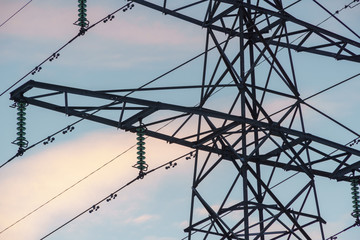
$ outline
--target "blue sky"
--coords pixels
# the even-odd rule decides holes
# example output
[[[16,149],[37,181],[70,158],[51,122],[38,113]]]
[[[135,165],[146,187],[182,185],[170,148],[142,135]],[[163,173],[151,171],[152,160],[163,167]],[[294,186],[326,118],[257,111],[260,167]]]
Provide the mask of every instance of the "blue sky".
[[[132,147],[136,142],[134,134],[124,132],[94,123],[82,121],[71,133],[57,135],[55,141],[47,145],[40,144],[0,169],[0,232],[92,172],[110,161],[106,166],[43,207],[0,234],[1,240],[39,239],[137,176],[137,170],[131,167],[135,163],[136,151]],[[120,89],[126,87],[138,87],[203,51],[205,30],[137,5],[132,10],[118,13],[111,22],[100,24],[62,50],[58,59],[44,64],[41,71],[24,79],[23,83],[31,79],[42,82],[89,89]],[[183,231],[189,218],[192,169],[192,161],[181,158],[176,167],[167,170],[163,168],[122,190],[114,200],[101,204],[98,211],[84,215],[51,235],[46,239],[104,239],[179,240],[186,236]],[[7,88],[77,34],[79,28],[73,25],[77,17],[77,5],[71,0],[33,0],[25,9],[0,28],[0,92]],[[359,72],[359,64],[300,53],[296,57],[296,70],[302,96],[306,97]],[[329,222],[324,226],[328,237],[352,224],[350,189],[349,184],[316,178],[322,215]],[[355,79],[311,100],[312,104],[357,132],[360,128],[358,124],[359,78]],[[72,123],[78,119],[30,106],[27,117],[27,137],[30,143],[34,143]],[[11,143],[16,137],[16,110],[9,107],[12,103],[8,93],[0,97],[1,116],[0,163],[4,162],[16,153],[17,147]],[[352,134],[334,126],[316,113],[306,110],[307,130],[343,144],[354,138]],[[160,165],[187,153],[188,149],[149,139],[147,143],[147,158],[151,168]],[[176,71],[156,84],[162,85],[196,81],[201,78],[200,59],[180,71]],[[125,1],[106,0],[102,1],[88,1],[88,18],[91,24],[125,4]],[[307,2],[301,1],[303,5],[292,12],[295,16],[316,24],[326,18],[327,14]],[[360,34],[360,6],[342,11],[338,16],[356,32]],[[0,24],[28,1],[0,0]],[[338,23],[330,19],[322,26],[359,41]],[[167,101],[192,105],[194,99],[188,98],[184,100],[182,94],[157,96]],[[351,1],[333,1],[325,1],[332,13]],[[354,239],[360,233],[358,228],[345,232],[340,239]],[[286,106],[286,102],[275,100],[268,103],[267,108]],[[219,98],[214,107],[220,108],[223,102]],[[200,209],[196,213],[201,217],[203,213]]]

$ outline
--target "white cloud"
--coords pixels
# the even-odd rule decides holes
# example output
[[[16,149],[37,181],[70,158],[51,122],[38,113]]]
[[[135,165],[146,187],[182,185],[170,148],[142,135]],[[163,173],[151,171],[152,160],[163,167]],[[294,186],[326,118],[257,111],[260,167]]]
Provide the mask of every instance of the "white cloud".
[[[111,160],[115,160],[73,188],[67,191],[0,235],[0,239],[22,240],[27,236],[31,239],[38,239],[62,224],[74,216],[125,184],[137,176],[138,170],[131,167],[136,161],[136,149],[131,150],[116,159],[114,158],[136,142],[134,134],[130,133],[120,133],[116,131],[92,133],[66,143],[49,145],[40,153],[19,158],[1,170],[0,181],[0,186],[2,193],[2,198],[0,204],[0,214],[7,217],[0,219],[0,231],[1,231],[81,179]],[[140,224],[147,224],[159,220],[160,216],[156,214],[146,214],[139,212],[143,202],[152,200],[157,197],[156,190],[165,175],[152,175],[146,178],[146,182],[137,182],[130,188],[126,188],[127,194],[119,193],[114,201],[128,207],[114,211],[105,205],[101,206],[98,212],[91,221],[102,221],[112,216],[115,222],[119,224],[127,223]],[[175,150],[165,156],[161,154],[163,147],[159,142],[148,140],[147,145],[148,164],[153,168],[168,160],[173,156],[178,156],[179,152]],[[141,185],[145,185],[145,189],[141,189]]]
[[[138,217],[132,218],[127,219],[125,222],[128,223],[142,224],[150,221],[154,221],[160,218],[159,217],[158,215],[157,215],[145,214]]]
[[[124,150],[127,146],[119,147],[121,142],[127,142],[122,134],[122,139],[113,134],[91,134],[74,142],[58,145],[33,156],[19,158],[11,164],[2,170],[2,174],[0,178],[0,184],[3,195],[0,206],[1,214],[8,217],[0,219],[0,225],[2,230],[41,205],[114,157],[114,153]],[[38,236],[63,221],[75,212],[79,212],[112,190],[114,181],[120,183],[137,176],[135,171],[128,171],[131,164],[126,159],[135,159],[134,151],[123,155],[103,169],[96,173],[86,180],[31,215],[25,220],[6,231],[2,236],[10,236],[5,239],[23,239],[22,234]],[[34,226],[43,226],[40,229]]]
[[[191,24],[177,23],[167,23],[168,16],[158,15],[149,16],[147,15],[142,15],[142,11],[131,10],[131,13],[124,13],[121,11],[117,13],[115,19],[106,23],[100,23],[89,31],[95,34],[102,39],[111,39],[116,41],[120,44],[143,45],[158,45],[167,46],[188,45],[202,42],[202,38],[199,38],[199,34],[195,34],[201,29],[195,29],[191,28]],[[41,5],[36,3],[30,5],[15,17],[1,30],[3,35],[14,36],[18,38],[43,40],[60,39],[65,39],[74,36],[78,33],[79,27],[72,24],[77,20],[76,4],[64,4],[60,5],[56,4],[45,4]],[[91,25],[104,17],[115,9],[110,10],[98,5],[88,9],[88,18],[91,19]],[[12,2],[8,2],[2,5],[2,11],[10,13],[18,5]],[[85,36],[89,35],[90,33],[85,34]]]

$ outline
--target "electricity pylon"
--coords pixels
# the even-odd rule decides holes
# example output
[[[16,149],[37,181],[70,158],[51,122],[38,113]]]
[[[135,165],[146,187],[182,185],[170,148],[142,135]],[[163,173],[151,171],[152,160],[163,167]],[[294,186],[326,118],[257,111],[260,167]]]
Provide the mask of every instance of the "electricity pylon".
[[[135,133],[140,121],[146,128],[145,135],[193,149],[194,170],[189,225],[185,230],[188,234],[188,239],[312,239],[311,232],[317,231],[317,238],[325,239],[323,228],[325,221],[321,216],[315,181],[316,176],[343,181],[350,181],[352,173],[358,174],[360,166],[360,151],[307,132],[303,112],[304,106],[312,109],[332,121],[327,115],[310,105],[300,94],[293,59],[294,52],[304,52],[345,61],[360,62],[360,43],[294,17],[288,12],[299,2],[289,3],[280,0],[266,1],[204,0],[186,2],[174,0],[152,1],[134,0],[134,2],[198,26],[206,30],[205,51],[203,55],[202,77],[192,84],[146,88],[99,91],[93,91],[30,81],[11,92],[11,99],[107,125]],[[160,91],[183,92],[190,92],[197,98],[191,106],[157,99]],[[271,103],[275,100],[285,100],[289,107],[275,109]],[[88,105],[82,106],[76,103],[78,99],[87,100]],[[282,180],[288,175],[286,183],[279,187],[274,184]],[[172,129],[157,129],[164,124],[171,124]],[[145,91],[154,92],[150,97],[141,97]],[[347,128],[358,138],[357,133]]]

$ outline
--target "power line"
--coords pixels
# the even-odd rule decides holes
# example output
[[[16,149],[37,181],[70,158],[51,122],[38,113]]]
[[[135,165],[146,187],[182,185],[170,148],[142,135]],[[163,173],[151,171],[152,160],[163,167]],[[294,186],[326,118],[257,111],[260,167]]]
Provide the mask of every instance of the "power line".
[[[356,36],[359,38],[360,38],[360,36],[355,32],[348,26],[338,18],[334,15],[339,11],[334,12],[336,13],[334,14],[332,13],[321,4],[318,1],[314,0],[313,0],[314,2],[329,14],[330,14],[330,16],[334,18],[341,24]],[[346,4],[344,8],[342,9],[344,9],[351,5],[351,4],[355,2],[359,2],[359,0],[354,0],[354,1],[347,5]],[[352,7],[354,7],[358,5],[357,3],[355,6]]]
[[[123,152],[119,154],[115,157],[101,166],[96,169],[87,175],[58,194],[35,209],[16,221],[1,231],[0,234],[1,234],[7,230],[23,220],[43,207],[63,194],[82,182],[114,161],[130,150],[137,146],[138,145],[134,144]],[[86,119],[84,118],[83,118],[60,130],[53,134],[48,137],[45,138],[32,145],[28,148],[24,149],[25,151],[47,140],[52,138],[56,135],[62,132],[67,131],[72,127],[78,123]],[[193,151],[183,155],[160,166],[148,172],[149,173],[154,171],[180,159],[184,157],[189,154],[192,155]],[[2,167],[18,156],[20,156],[20,154],[19,153],[0,166],[0,168]],[[165,127],[173,121],[170,121],[170,122],[157,129],[156,132],[160,131],[161,129]],[[101,110],[96,110],[95,112],[90,115],[92,115],[100,111]],[[109,104],[102,106],[105,107],[109,105]],[[130,92],[128,95],[131,94]]]
[[[31,4],[29,3],[33,1],[31,0],[28,2],[17,11],[6,20],[0,25],[1,28],[4,24],[5,24],[16,15],[22,10],[29,4]]]
[[[82,212],[78,214],[46,235],[39,240],[42,240],[46,238],[75,220],[86,213],[91,212],[98,209],[100,204],[106,201],[108,202],[112,199],[113,199],[117,196],[116,194],[133,183],[137,180],[142,179],[140,176],[137,176],[116,190],[88,208]],[[192,152],[184,154],[183,155],[172,160],[168,162],[146,172],[144,176],[146,176],[158,170],[167,166],[167,165],[171,165],[173,166],[174,162],[179,161],[179,160],[184,158],[190,154],[191,156],[194,151],[192,151]]]
[[[26,218],[54,200],[66,192],[85,180],[89,177],[103,168],[124,154],[131,149],[137,145],[134,145],[129,148],[109,161],[98,168],[78,181],[55,196],[29,213],[12,224],[0,232],[0,234],[4,232]],[[98,205],[108,199],[112,195],[110,194],[105,198],[104,198],[95,204],[91,207],[82,212],[53,231],[41,239],[44,239],[52,234],[81,216],[92,209],[93,207]],[[327,91],[346,82],[358,77],[360,73],[358,73],[348,78],[325,89],[313,94],[303,100],[307,100]],[[185,157],[191,153],[187,153],[158,167],[153,169],[149,171],[146,175],[180,159]],[[113,194],[117,193],[134,182],[140,178],[138,176],[111,194]],[[270,189],[274,188],[280,185],[286,181],[297,175],[299,173],[296,173],[274,185]],[[59,133],[68,128],[69,127],[65,127],[57,132],[50,136],[54,136]],[[28,147],[31,148],[47,139],[48,137]],[[81,119],[76,122],[68,126],[72,126],[86,119]],[[355,140],[360,139],[358,137],[351,141],[346,144],[347,145],[351,144]],[[288,108],[289,107],[282,109],[282,111]],[[156,79],[149,81],[152,82]],[[146,84],[141,87],[147,86]],[[174,70],[178,68],[177,66]],[[340,231],[337,235],[341,233]]]
[[[108,165],[113,162],[120,157],[136,146],[137,145],[133,145],[107,162],[91,172],[84,177],[79,180],[70,186],[44,203],[24,216],[19,219],[12,224],[7,227],[0,232],[0,234],[1,234],[7,230],[14,226],[40,209],[48,204],[60,196],[85,180]]]
[[[80,180],[76,183],[71,186],[47,202],[29,214],[29,215],[34,212],[36,211],[59,196],[78,184],[94,173],[101,169],[104,165],[88,175],[84,178]],[[43,238],[42,239],[46,238],[48,236],[62,227],[66,225],[88,211],[91,210],[92,207],[91,207],[85,211],[63,225],[59,228],[47,235]],[[139,178],[136,178],[126,184],[116,191],[113,193],[116,193],[124,188],[129,185],[136,181]],[[347,79],[337,84],[322,91],[320,92],[324,92],[329,89],[341,84],[341,83],[351,80],[349,79]],[[158,169],[164,166],[165,166],[171,162],[176,161],[174,160],[171,161],[157,168],[150,171],[149,173]],[[97,205],[102,202],[106,199],[111,195],[109,195],[107,198],[105,198],[97,204]],[[141,88],[151,83],[151,81],[150,82],[140,87]],[[196,58],[204,54],[205,52],[201,54],[197,56],[196,57]],[[49,58],[39,65],[40,66],[41,65],[49,59]],[[310,97],[312,97],[319,94],[320,93],[317,93]],[[352,77],[351,79],[359,75],[358,73],[357,75]],[[40,141],[36,144],[43,142],[44,140]],[[96,23],[97,24],[104,20],[102,20]],[[85,119],[82,119],[77,122],[79,122]],[[115,13],[120,10],[122,9],[120,9],[115,12]],[[109,163],[114,160],[116,159],[114,159],[109,162]],[[91,26],[92,28],[95,24]],[[56,53],[61,50],[61,49],[56,52]],[[34,146],[33,144],[30,148]],[[183,156],[181,157],[183,157],[187,155],[187,154]],[[153,79],[155,80],[151,80],[154,81],[157,79]],[[103,18],[106,19],[107,17]],[[192,61],[191,59],[189,62]],[[176,67],[179,68],[180,66]],[[161,78],[162,76],[158,77]],[[61,132],[60,130],[58,133]],[[68,45],[70,43],[69,41]],[[65,44],[64,48],[66,46]],[[175,67],[174,71],[176,69]],[[22,80],[21,78],[20,82]],[[2,95],[1,93],[0,97]],[[164,74],[165,75],[168,73]],[[15,84],[16,85],[18,82]],[[1,165],[0,168],[2,167]],[[73,40],[70,41],[73,41],[74,39]]]
[[[213,47],[203,52],[188,60],[172,69],[156,78],[141,86],[137,89],[141,89],[146,86],[150,84],[163,77],[179,68],[196,59],[206,53],[214,49],[216,47]],[[26,148],[24,152],[28,150],[50,138],[62,132],[70,127],[86,119],[81,119],[79,120],[47,137],[39,141],[27,148]],[[342,84],[360,75],[360,73],[358,73],[353,76],[346,79],[325,89],[306,98],[303,100],[307,100],[322,93]],[[128,6],[128,4],[127,4],[113,12],[113,13],[105,17],[89,27],[90,28],[91,28],[103,21],[107,19],[113,14],[114,14]],[[67,45],[80,35],[77,35],[76,37],[72,39],[65,45],[57,51],[42,63],[39,66],[49,59],[57,53]],[[18,153],[0,166],[0,168],[2,167],[11,161],[18,156],[22,155],[23,151],[22,154]],[[273,114],[276,114],[287,109],[288,107],[285,108]],[[137,90],[134,90],[129,93],[125,95],[127,96],[131,94]],[[101,109],[101,108],[91,114],[92,115],[100,111]],[[113,103],[105,105],[102,108],[115,103],[116,101],[113,102]],[[225,41],[221,43],[222,45]],[[22,79],[18,80],[21,81]],[[15,83],[16,84],[19,82]]]
[[[60,53],[59,52],[73,41],[78,37],[82,35],[83,32],[79,32],[76,36],[71,39],[71,40],[56,51],[37,66],[30,71],[17,81],[5,90],[0,94],[0,98],[3,95],[28,76],[41,70],[41,66],[46,62],[49,60],[55,58],[53,57]],[[85,32],[89,31],[89,30],[97,25],[102,22],[105,23],[109,20],[112,20],[115,14],[122,10],[124,11],[125,9],[132,8],[133,1],[129,1],[128,3],[113,12],[109,14],[105,17],[99,20],[85,29]],[[207,52],[212,50],[216,48],[215,46],[202,53],[190,60],[188,61],[191,61],[201,56]],[[290,5],[283,9],[284,10],[292,6],[296,3],[300,1],[301,0],[298,0],[298,1]],[[219,44],[221,45],[232,38],[234,37],[229,37],[229,39],[222,42]],[[256,25],[255,23],[253,26],[249,26],[249,29],[255,27]],[[264,22],[268,19],[264,19],[257,24]],[[268,17],[271,18],[272,16]],[[180,67],[179,65],[177,68]],[[162,77],[161,75],[159,78]],[[145,86],[148,84],[144,85]]]
[[[41,70],[41,66],[46,62],[50,60],[51,61],[53,60],[55,56],[59,56],[59,52],[63,49],[80,36],[82,36],[84,32],[79,32],[79,33],[62,46],[52,54],[35,67],[21,78],[15,82],[15,83],[10,86],[0,94],[0,98],[2,96],[15,86],[22,81],[31,74],[35,74],[35,73],[40,71]],[[133,3],[131,1],[113,12],[109,14],[105,17],[96,22],[90,26],[86,29],[85,28],[85,32],[89,30],[97,25],[102,22],[107,22],[106,20],[111,16],[122,10],[129,8],[129,4]]]
[[[337,239],[337,236],[346,231],[347,231],[353,227],[358,226],[360,226],[359,224],[360,224],[360,223],[355,223],[354,224],[337,233],[333,235],[326,239],[327,240],[333,240]]]

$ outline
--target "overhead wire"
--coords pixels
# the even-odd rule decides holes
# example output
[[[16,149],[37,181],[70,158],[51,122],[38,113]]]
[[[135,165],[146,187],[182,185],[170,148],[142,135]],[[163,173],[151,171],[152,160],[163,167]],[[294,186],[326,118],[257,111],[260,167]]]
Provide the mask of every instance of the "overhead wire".
[[[359,5],[360,5],[360,3],[357,4],[353,6],[350,5],[354,2],[360,1],[360,0],[353,0],[353,1],[346,5],[342,8],[338,10],[337,10],[332,14],[330,14],[330,16],[326,18],[317,24],[316,25],[316,26],[320,26],[322,24],[326,22],[335,16],[335,14],[339,14],[342,11],[346,9],[350,6],[352,6],[349,8],[353,8]],[[293,43],[306,35],[307,33],[305,32],[291,41],[290,43]],[[278,53],[287,48],[284,47],[281,47],[276,53]],[[255,66],[258,66],[267,60],[265,59],[261,61]]]
[[[205,54],[205,51],[188,60],[172,69],[156,78],[141,86],[137,89],[140,89],[150,84],[181,67],[190,62]],[[116,10],[107,16],[101,19],[95,23],[90,26],[87,30],[88,30],[93,27],[107,19],[112,15],[120,11],[126,7],[127,7],[129,3]],[[357,74],[352,77],[347,79],[328,88],[315,94],[314,95],[314,96],[321,93],[326,91],[347,81],[348,81],[359,75],[360,74]],[[61,50],[67,45],[75,39],[75,38],[79,36],[77,35],[66,44],[54,53],[58,53]],[[25,150],[30,149],[40,143],[47,139],[48,137],[43,139],[32,145]],[[0,164],[0,168],[18,156],[18,154],[17,154],[6,162],[1,165]],[[51,135],[49,136],[51,137],[63,131],[66,127]],[[72,126],[85,119],[81,119],[68,126]],[[52,54],[49,58],[44,61],[39,65],[37,66],[40,66],[49,59],[53,56]],[[206,51],[211,51],[215,48],[215,46],[211,48]],[[135,90],[131,92],[126,95],[129,95],[137,90]],[[97,113],[101,108],[100,109],[91,114],[93,114]],[[307,98],[303,100],[306,100],[310,98],[310,97]],[[219,44],[222,44],[226,41],[223,41],[223,42]],[[286,109],[288,108],[284,108],[284,109],[279,111],[281,111]],[[338,12],[342,10],[343,9],[336,11]],[[33,70],[29,73],[33,72],[34,68]],[[20,82],[23,78],[19,80]],[[18,82],[14,84],[16,85]],[[219,91],[221,90],[216,90]]]
[[[357,37],[360,38],[360,36],[354,31],[346,24],[334,15],[339,11],[334,12],[336,13],[334,14],[330,12],[330,11],[317,1],[315,0],[313,0],[314,2],[329,14],[330,14],[330,16],[334,18],[341,24]],[[359,2],[359,0],[353,0],[350,4],[346,5],[345,5],[344,9],[351,5],[351,4],[355,2]],[[355,6],[357,6],[356,4]]]
[[[29,1],[18,10],[12,15],[1,24],[0,23],[0,27],[2,27],[4,25],[14,17],[22,10],[32,2],[32,0]]]
[[[359,226],[359,224],[357,223],[355,223],[350,226],[335,234],[327,238],[326,240],[333,240],[337,239],[337,236],[345,232],[354,227]]]
[[[344,80],[337,83],[310,96],[303,100],[307,100],[327,91],[338,86],[355,78],[359,76],[360,74],[360,73],[358,73]],[[41,239],[44,239],[58,230],[71,222],[85,213],[89,211],[92,207],[88,208],[88,209],[76,216],[72,219],[50,233]],[[278,186],[297,175],[300,172],[298,172],[294,174],[281,181],[270,188],[271,189],[272,189]],[[336,236],[353,227],[359,225],[356,223],[338,233],[327,239],[328,240],[332,239]],[[120,187],[119,191],[137,180],[140,177],[137,177],[121,188]],[[332,13],[330,17],[320,23],[320,24],[326,21],[332,17],[334,17],[337,19]],[[106,200],[109,196],[108,196],[96,204],[97,205]],[[155,169],[158,169],[168,164],[173,161],[171,161],[167,163]],[[353,140],[345,145],[349,145],[351,142],[355,141]],[[142,86],[143,87],[149,84],[150,84],[150,82]],[[152,170],[147,173],[148,174],[150,173],[155,170]],[[351,31],[353,31],[346,26],[344,27],[346,27]],[[289,107],[282,109],[282,111],[288,108]],[[186,237],[181,239],[183,240],[187,238]],[[353,1],[357,3],[358,0]],[[358,136],[355,140],[360,138]],[[355,32],[354,34],[359,37]],[[183,157],[187,155],[187,154],[183,156],[181,157]],[[359,4],[355,5],[356,6]],[[339,12],[338,10],[337,13]]]
[[[359,73],[352,76],[333,85],[328,87],[325,89],[311,95],[305,98],[304,100],[307,100],[312,98],[342,84],[354,79],[360,75],[360,73]],[[292,175],[286,178],[269,188],[270,190],[278,186],[294,177],[300,173],[301,172],[297,172]],[[270,117],[288,109],[293,105],[289,105],[289,106],[282,108],[282,109],[271,114],[269,114]],[[352,143],[357,142],[357,140],[360,140],[360,137],[356,137],[356,138],[352,140],[345,144],[345,146],[351,146]],[[210,223],[207,224],[200,228],[203,229],[212,224]],[[230,211],[226,213],[223,215],[225,216],[231,213],[233,211]],[[334,154],[337,150],[332,151],[334,152],[329,153],[329,155],[330,155]],[[187,236],[183,238],[180,240],[185,240],[187,237]],[[195,232],[190,235],[197,233]],[[254,199],[255,197],[254,198],[250,200],[250,201]],[[326,239],[329,240],[333,240],[331,239]]]
[[[35,209],[30,212],[1,231],[0,234],[1,234],[26,218],[54,200],[66,192],[74,187],[88,178],[92,175],[108,165],[136,146],[135,144],[129,148],[112,159],[96,169],[61,192]],[[360,75],[360,73],[346,79],[327,88],[323,90],[309,96],[304,100],[307,100],[316,96],[337,86],[351,80]],[[86,119],[81,119],[64,128],[49,136],[52,137],[66,130],[69,126],[73,126]],[[299,173],[296,173],[269,188],[272,189],[276,187],[286,181],[297,175]],[[170,162],[176,161],[191,153],[186,154],[181,156],[174,160],[169,161],[169,162],[162,165],[155,169],[159,169]],[[41,143],[49,137],[43,139],[32,145],[28,149],[29,149]],[[169,124],[169,122],[157,130],[156,131],[160,130]],[[344,145],[349,145],[355,140],[360,138],[357,138],[353,140]],[[278,113],[278,112],[268,115],[271,116]],[[282,109],[282,111],[287,109],[291,106]],[[148,173],[155,171],[153,170],[149,171]],[[76,217],[76,218],[80,217],[82,214]],[[1,167],[6,164],[3,164]]]
[[[154,79],[140,87],[138,88],[140,89],[159,79],[169,73],[199,57],[206,53],[204,52],[200,54],[187,61],[171,70],[155,79]],[[102,167],[98,168],[98,169],[91,173],[87,176],[71,186],[58,195],[41,206],[37,209],[34,211],[36,211],[59,196],[78,184],[94,173],[102,168]],[[354,78],[360,74],[357,74],[352,77],[342,81],[309,97],[308,98],[315,96],[332,88],[350,80]],[[111,15],[108,15],[108,16],[102,19],[89,27],[89,29],[93,27],[99,23],[103,21]],[[127,184],[118,190],[119,191],[134,182],[138,178],[135,178]],[[79,36],[76,36],[65,45],[57,51],[55,53],[59,52],[62,49],[67,45],[78,37]],[[87,210],[80,214],[70,221],[63,225],[64,226],[66,225],[89,210],[88,208]],[[165,164],[160,166],[154,170],[154,169],[148,172],[149,173],[166,165],[175,160],[172,160]],[[2,95],[14,86],[23,79],[24,78],[22,78],[12,86],[0,95],[1,96]],[[46,138],[42,140],[33,145],[28,148],[29,149],[42,142],[46,139]],[[85,119],[81,119],[70,125],[69,126],[75,125],[76,124]],[[127,6],[125,4],[125,6],[113,12],[113,14],[114,14]],[[40,64],[39,66],[41,65],[48,60],[51,56],[50,57]],[[61,130],[53,134],[55,135],[63,131]],[[7,163],[6,161],[6,163],[0,166],[0,168]],[[41,239],[43,239],[50,235],[48,235]],[[108,163],[103,166],[104,168]],[[101,110],[97,110],[96,112],[100,111]],[[183,157],[187,155],[187,154],[183,156],[181,157]],[[103,198],[103,200],[101,202],[105,200]],[[30,73],[33,72],[32,70]],[[32,211],[30,214],[33,213]],[[134,92],[137,90],[133,91]]]
[[[51,59],[62,50],[76,39],[84,34],[81,32],[80,31],[77,35],[72,38],[66,43],[58,49],[55,52],[45,59],[39,64],[14,83],[11,85],[0,94],[0,98],[2,96],[27,77],[35,72],[38,72],[41,67],[43,64]],[[133,2],[131,1],[130,1],[124,5],[113,12],[109,14],[88,27],[88,28],[85,29],[85,32],[89,31],[89,30],[105,20],[109,18],[109,17],[126,8],[128,8],[129,4]]]
[[[42,204],[38,207],[28,213],[4,229],[0,231],[0,235],[1,234],[17,224],[28,217],[42,208],[51,202],[79,184],[105,167],[132,149],[135,145],[133,145],[124,151],[113,158],[109,161],[105,163],[82,178],[65,189],[47,201]]]
[[[65,44],[44,60],[21,78],[15,82],[15,83],[10,86],[0,94],[0,98],[2,96],[27,77],[31,74],[35,72],[46,62],[51,59],[63,49],[77,38],[83,35],[80,31],[79,33],[70,40]],[[108,20],[112,16],[120,11],[125,9],[129,7],[130,6],[128,5],[133,3],[133,1],[128,1],[128,3],[109,14],[96,22],[85,29],[85,33],[86,32],[100,23]],[[206,53],[204,52],[210,51],[216,48],[216,46],[215,46],[205,51],[192,59],[188,60],[191,61],[204,54]],[[226,42],[228,40],[226,40],[222,42],[221,41],[220,45]],[[283,9],[285,9],[293,5],[292,3],[291,5],[285,8]],[[265,19],[260,22],[263,22],[267,20],[268,19]],[[256,25],[254,24],[253,28]],[[268,17],[271,18],[272,16]],[[301,0],[297,1],[298,2]],[[252,27],[251,25],[250,28]]]
[[[346,82],[360,75],[360,73],[331,86],[306,98],[307,99],[309,99],[318,95],[337,86]],[[81,216],[82,215],[89,211],[92,207],[90,207],[65,223],[41,239],[44,239],[60,229]],[[185,157],[191,153],[187,153],[183,155],[160,166],[149,171],[146,175],[163,167],[167,165],[172,162],[178,161],[180,159]],[[277,187],[283,183],[294,177],[300,173],[298,172],[297,172],[272,186],[270,189]],[[72,188],[87,178],[94,173],[98,171],[102,168],[109,164],[110,162],[105,164],[92,173],[71,186],[70,188]],[[112,193],[113,194],[117,193],[121,190],[137,180],[140,177],[137,177],[132,180],[126,184],[116,191]],[[53,200],[57,197],[64,193],[70,189],[66,189],[51,200],[47,201],[45,205]],[[97,205],[98,205],[108,199],[111,194],[108,196],[92,206]],[[131,146],[127,151],[136,146],[136,145]],[[353,140],[346,144],[347,145],[354,141]],[[41,205],[41,207],[32,212],[32,213],[36,211],[42,207]],[[111,162],[115,160],[116,159],[112,159]],[[164,125],[162,128],[165,127]]]
[[[60,196],[85,180],[111,163],[138,145],[135,144],[130,147],[110,160],[88,174],[64,190],[36,208],[16,221],[1,231],[0,230],[0,234],[1,234],[26,218],[54,200]],[[26,150],[35,146],[41,143],[45,140],[50,138],[66,130],[80,122],[86,119],[87,118],[83,118],[71,124],[66,127],[47,137],[39,141],[28,148]],[[172,160],[165,164],[166,165],[170,162],[174,162],[182,158],[187,155],[193,155],[191,154],[195,151],[192,151],[179,157],[173,160]],[[171,123],[171,121],[158,128],[156,131],[157,132],[159,131]],[[156,170],[164,166],[163,164],[155,169]],[[1,166],[0,167],[0,168],[7,163],[7,162]],[[154,171],[154,169],[150,171],[147,173]],[[16,157],[15,155],[11,160]],[[97,110],[96,112],[100,111],[101,110]],[[147,136],[146,139],[148,138]]]
[[[92,206],[81,212],[75,216],[46,235],[39,240],[41,240],[46,238],[54,233],[67,225],[86,213],[87,213],[93,209],[98,209],[97,206],[98,206],[102,203],[112,198],[116,194],[133,183],[137,180],[142,179],[141,176],[137,176],[110,194],[100,200],[94,204]],[[166,167],[166,166],[182,159],[189,155],[191,153],[186,153],[172,160],[160,165],[159,166],[147,171],[143,176],[147,176],[152,173],[162,168]]]

